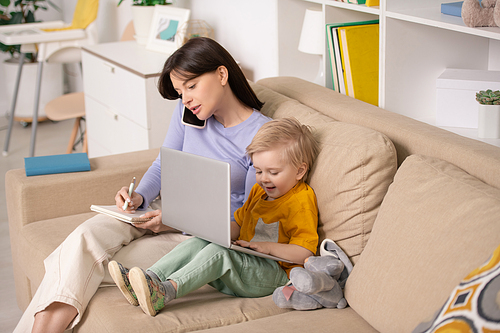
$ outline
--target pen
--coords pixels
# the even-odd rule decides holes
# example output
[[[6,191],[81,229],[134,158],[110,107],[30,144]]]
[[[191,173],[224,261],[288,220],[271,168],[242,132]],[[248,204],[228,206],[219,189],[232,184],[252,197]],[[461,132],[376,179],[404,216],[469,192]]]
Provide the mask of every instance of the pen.
[[[135,184],[136,179],[134,176],[133,179],[129,187],[129,189],[128,194],[130,198],[132,195]],[[127,201],[126,200],[122,208],[125,211],[128,207],[129,202]]]

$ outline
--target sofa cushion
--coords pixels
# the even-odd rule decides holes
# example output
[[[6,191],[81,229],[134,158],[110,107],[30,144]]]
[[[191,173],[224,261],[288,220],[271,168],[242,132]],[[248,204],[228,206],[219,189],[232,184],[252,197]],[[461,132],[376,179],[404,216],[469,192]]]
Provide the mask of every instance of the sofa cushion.
[[[230,326],[225,326],[208,330],[206,333],[235,333],[280,332],[310,332],[319,333],[323,332],[334,333],[377,333],[377,331],[373,328],[351,308],[348,307],[343,309],[317,309],[313,311],[292,311],[274,316],[246,322]]]
[[[310,174],[308,182],[314,190],[317,196],[319,213],[319,231],[320,241],[326,238],[334,240],[346,253],[355,264],[367,242],[380,205],[389,185],[392,181],[397,167],[396,152],[392,142],[384,135],[371,129],[356,125],[338,122],[298,102],[258,85],[252,85],[258,96],[266,101],[263,112],[276,118],[287,117],[296,117],[301,123],[311,126],[320,143],[320,153]]]
[[[500,243],[500,190],[484,183],[455,166],[440,159],[416,155],[407,158],[399,169],[380,208],[370,240],[348,279],[345,290],[345,296],[351,307],[376,329],[385,332],[410,332],[421,322],[430,320],[435,312],[441,307],[456,285],[473,269],[483,263]]]
[[[437,313],[435,318],[430,322],[421,324],[412,332],[417,333],[433,333],[442,332],[448,330],[452,331],[473,332],[500,332],[500,245],[485,263],[468,274],[454,289],[445,303]]]
[[[219,292],[207,285],[181,298],[173,300],[159,313],[153,318],[144,314],[140,307],[131,306],[124,298],[118,289],[113,287],[104,287],[99,289],[91,301],[79,324],[74,330],[79,333],[114,332],[187,332],[234,324],[280,314],[291,310],[278,308],[272,301],[272,296],[260,298],[245,298],[230,296]]]

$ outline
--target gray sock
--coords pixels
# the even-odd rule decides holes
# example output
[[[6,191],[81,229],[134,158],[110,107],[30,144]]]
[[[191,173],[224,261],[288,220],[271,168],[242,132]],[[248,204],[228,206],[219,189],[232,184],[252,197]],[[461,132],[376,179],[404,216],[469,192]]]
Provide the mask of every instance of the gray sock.
[[[176,297],[177,292],[170,280],[165,281],[161,281],[161,279],[152,271],[147,269],[146,273],[153,279],[158,281],[164,286],[165,290],[165,297],[168,299],[165,301],[169,301],[175,299]]]

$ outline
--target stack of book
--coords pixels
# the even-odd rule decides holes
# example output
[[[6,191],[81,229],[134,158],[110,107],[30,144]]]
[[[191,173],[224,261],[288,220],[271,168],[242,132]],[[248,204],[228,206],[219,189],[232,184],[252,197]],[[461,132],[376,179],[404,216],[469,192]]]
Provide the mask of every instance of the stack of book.
[[[379,62],[379,20],[371,20],[373,21],[353,22],[328,24],[326,27],[327,30],[328,54],[330,61],[333,89],[341,93],[374,105],[378,105],[378,84]]]
[[[379,6],[379,0],[336,0],[342,2],[358,4],[362,5],[363,4],[367,6]]]

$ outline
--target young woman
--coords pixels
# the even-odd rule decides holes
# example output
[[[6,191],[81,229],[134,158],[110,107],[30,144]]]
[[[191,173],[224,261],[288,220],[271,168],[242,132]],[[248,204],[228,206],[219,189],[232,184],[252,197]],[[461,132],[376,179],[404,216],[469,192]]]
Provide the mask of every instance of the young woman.
[[[255,95],[239,67],[229,53],[215,41],[207,38],[195,38],[190,40],[169,57],[160,76],[159,89],[162,96],[168,99],[181,99],[175,110],[163,146],[229,162],[231,166],[231,213],[241,206],[255,182],[255,172],[250,159],[245,153],[246,148],[259,128],[270,119],[262,115],[259,111],[263,104]],[[61,332],[78,324],[89,302],[103,281],[108,262],[123,247],[147,234],[166,238],[171,247],[158,249],[157,260],[186,237],[162,224],[160,209],[145,214],[152,218],[149,222],[132,226],[100,214],[84,222],[69,235],[66,239],[44,262],[46,274],[14,332]],[[117,206],[122,207],[128,201],[127,212],[148,207],[160,193],[160,157],[158,156],[146,173],[131,198],[127,193],[128,187],[120,189],[115,198]],[[196,126],[185,118],[190,112],[205,124]]]

